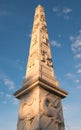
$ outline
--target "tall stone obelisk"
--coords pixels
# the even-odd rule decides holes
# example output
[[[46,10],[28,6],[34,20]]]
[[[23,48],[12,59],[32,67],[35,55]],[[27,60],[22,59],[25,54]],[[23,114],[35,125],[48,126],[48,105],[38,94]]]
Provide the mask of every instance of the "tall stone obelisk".
[[[20,89],[14,94],[16,98],[20,99],[20,105],[18,117],[18,121],[17,130],[65,130],[64,125],[64,121],[62,108],[61,99],[67,96],[67,92],[61,89],[58,82],[55,78],[54,70],[53,69],[52,58],[50,50],[50,46],[49,41],[47,27],[46,23],[44,10],[42,6],[40,4],[36,9],[35,14],[33,27],[31,40],[30,49],[28,60],[27,68],[26,73],[26,79],[24,80],[22,88]]]

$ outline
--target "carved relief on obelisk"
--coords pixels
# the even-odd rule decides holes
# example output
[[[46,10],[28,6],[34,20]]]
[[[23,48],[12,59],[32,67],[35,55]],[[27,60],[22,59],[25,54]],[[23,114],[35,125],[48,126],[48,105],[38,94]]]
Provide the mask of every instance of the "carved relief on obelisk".
[[[52,58],[50,50],[50,47],[48,35],[46,22],[45,18],[44,9],[40,6],[39,5],[36,9],[34,20],[33,28],[32,33],[30,48],[30,51],[28,61],[27,69],[26,74],[26,78],[31,78],[31,70],[32,72],[32,76],[35,75],[33,76],[37,76],[37,73],[39,77],[46,78],[48,79],[49,77],[50,75],[54,80],[54,74],[53,67]],[[47,75],[49,74],[49,76]]]
[[[20,105],[18,121],[18,130],[55,130],[53,129],[58,130],[64,130],[64,122],[63,115],[62,111],[61,98],[43,89],[36,88],[30,92],[27,96],[24,96],[24,97],[21,101]]]
[[[51,54],[49,41],[47,28],[44,10],[42,6],[39,5],[36,9],[35,14],[33,27],[31,41],[30,46],[30,50],[29,54],[27,67],[26,72],[26,78],[23,82],[23,85],[21,89],[20,89],[14,94],[16,98],[20,99],[20,104],[18,117],[18,121],[17,130],[65,130],[64,123],[63,113],[62,108],[61,99],[67,96],[67,92],[61,89],[58,82],[55,78],[55,74],[54,74],[52,58]]]

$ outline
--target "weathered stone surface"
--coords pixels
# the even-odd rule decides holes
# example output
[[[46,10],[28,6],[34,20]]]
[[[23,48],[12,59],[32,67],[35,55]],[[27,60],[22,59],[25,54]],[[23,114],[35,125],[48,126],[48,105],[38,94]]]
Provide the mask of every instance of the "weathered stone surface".
[[[46,22],[45,17],[44,11],[43,7],[39,5],[36,9],[34,20],[33,28],[32,33],[30,48],[29,56],[28,61],[26,73],[26,79],[29,79],[30,77],[32,78],[35,74],[39,76],[37,77],[45,77],[49,76],[50,78],[50,75],[53,79],[55,78],[53,68],[52,58],[50,48],[49,40],[48,35]]]
[[[64,122],[63,115],[62,111],[61,98],[47,91],[42,88],[39,87],[41,86],[37,86],[37,87],[30,91],[28,94],[24,95],[21,99],[19,112],[18,123],[18,130],[55,130],[53,129],[58,130],[65,130],[61,128],[65,127],[64,126]]]
[[[17,130],[65,130],[64,126],[64,122],[62,108],[61,99],[67,96],[67,92],[61,89],[58,82],[55,78],[55,76],[53,68],[52,58],[51,54],[49,41],[46,23],[44,11],[43,7],[39,5],[36,9],[34,20],[33,28],[32,33],[30,48],[26,73],[26,78],[23,83],[22,88],[20,89],[14,94],[16,98],[20,99],[20,104],[18,117],[18,121]]]

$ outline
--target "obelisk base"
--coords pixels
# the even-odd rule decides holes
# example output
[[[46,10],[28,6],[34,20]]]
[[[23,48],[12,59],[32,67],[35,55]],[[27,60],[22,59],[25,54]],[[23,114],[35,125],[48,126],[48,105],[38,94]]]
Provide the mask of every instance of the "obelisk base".
[[[19,114],[18,119],[18,123],[17,130],[64,130],[64,121],[63,117],[61,101],[61,97],[57,96],[59,95],[53,94],[51,93],[43,88],[42,88],[39,86],[38,86],[34,88],[28,92],[29,93],[21,97],[20,104]]]

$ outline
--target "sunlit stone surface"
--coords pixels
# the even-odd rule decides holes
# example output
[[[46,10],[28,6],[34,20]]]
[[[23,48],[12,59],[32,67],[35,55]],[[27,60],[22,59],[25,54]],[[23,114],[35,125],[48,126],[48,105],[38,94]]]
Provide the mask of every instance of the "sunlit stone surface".
[[[67,92],[61,89],[58,82],[55,78],[54,70],[53,69],[52,58],[50,50],[49,38],[48,37],[47,27],[46,23],[44,10],[42,6],[40,4],[36,9],[35,14],[33,27],[31,40],[30,49],[28,60],[27,68],[26,73],[26,79],[24,80],[22,88],[16,92],[14,94],[16,98],[20,99],[20,105],[18,117],[18,121],[17,130],[65,130],[64,123],[64,121],[62,109],[61,99],[67,96]]]

